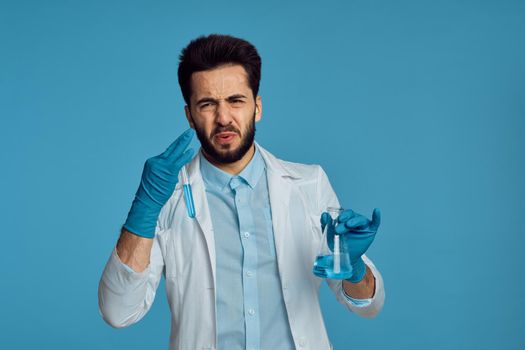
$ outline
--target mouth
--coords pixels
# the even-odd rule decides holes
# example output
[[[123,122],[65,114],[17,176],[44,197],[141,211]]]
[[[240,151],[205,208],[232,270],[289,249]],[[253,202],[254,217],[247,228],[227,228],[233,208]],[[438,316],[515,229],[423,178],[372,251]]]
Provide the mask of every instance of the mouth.
[[[229,132],[220,132],[214,135],[213,137],[218,144],[223,145],[230,144],[238,135],[237,133],[227,131]]]

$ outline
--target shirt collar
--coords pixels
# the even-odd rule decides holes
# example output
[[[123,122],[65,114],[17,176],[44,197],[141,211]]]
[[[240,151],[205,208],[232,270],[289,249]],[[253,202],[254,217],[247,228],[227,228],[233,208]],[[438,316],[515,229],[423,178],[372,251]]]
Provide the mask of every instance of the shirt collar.
[[[206,185],[210,185],[222,190],[227,186],[228,186],[232,178],[237,177],[247,184],[253,189],[258,182],[265,168],[265,163],[256,144],[255,153],[253,157],[243,170],[239,174],[235,176],[223,171],[209,162],[202,154],[203,151],[199,152],[200,162],[200,168],[203,179]]]

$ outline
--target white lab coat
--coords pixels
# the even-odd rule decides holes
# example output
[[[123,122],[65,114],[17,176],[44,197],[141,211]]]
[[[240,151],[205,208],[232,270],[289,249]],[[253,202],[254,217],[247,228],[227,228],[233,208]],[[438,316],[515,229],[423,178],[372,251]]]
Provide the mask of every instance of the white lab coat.
[[[179,182],[173,194],[160,213],[149,266],[144,272],[137,273],[124,266],[114,249],[102,275],[99,287],[99,307],[104,320],[114,327],[126,327],[140,320],[152,305],[161,276],[165,276],[168,301],[171,311],[171,327],[170,350],[216,349],[215,280],[216,276],[214,234],[203,181],[200,173],[199,156],[189,162],[188,171],[191,182],[196,210],[196,219],[191,219],[187,215],[182,188]],[[267,167],[268,183],[278,267],[282,289],[292,335],[297,349],[323,350],[331,348],[322,317],[319,301],[319,287],[323,280],[313,275],[312,266],[316,256],[321,236],[320,215],[327,206],[339,207],[339,203],[326,175],[320,166],[299,164],[279,160],[257,144]],[[376,280],[376,290],[370,306],[358,307],[347,301],[343,295],[341,280],[326,280],[338,299],[350,310],[364,317],[374,317],[384,304],[384,291],[382,277],[371,261],[364,256],[365,263],[371,268]]]

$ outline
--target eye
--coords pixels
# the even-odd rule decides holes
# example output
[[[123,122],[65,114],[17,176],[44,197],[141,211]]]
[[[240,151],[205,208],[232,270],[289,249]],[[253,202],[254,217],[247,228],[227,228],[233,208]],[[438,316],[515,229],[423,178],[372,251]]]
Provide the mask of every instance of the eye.
[[[230,102],[234,105],[240,105],[244,103],[244,100],[240,99],[234,99]]]
[[[200,110],[211,110],[213,108],[214,104],[211,102],[204,102],[200,104],[199,107]]]

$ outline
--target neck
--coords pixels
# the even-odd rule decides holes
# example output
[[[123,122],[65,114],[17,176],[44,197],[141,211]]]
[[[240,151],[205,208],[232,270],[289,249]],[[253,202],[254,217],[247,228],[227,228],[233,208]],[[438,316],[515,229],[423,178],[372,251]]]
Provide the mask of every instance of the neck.
[[[221,163],[217,162],[213,159],[202,149],[202,153],[209,162],[223,171],[232,175],[237,175],[244,169],[254,156],[255,152],[255,144],[252,144],[249,150],[244,154],[242,158],[235,162],[231,163]]]

